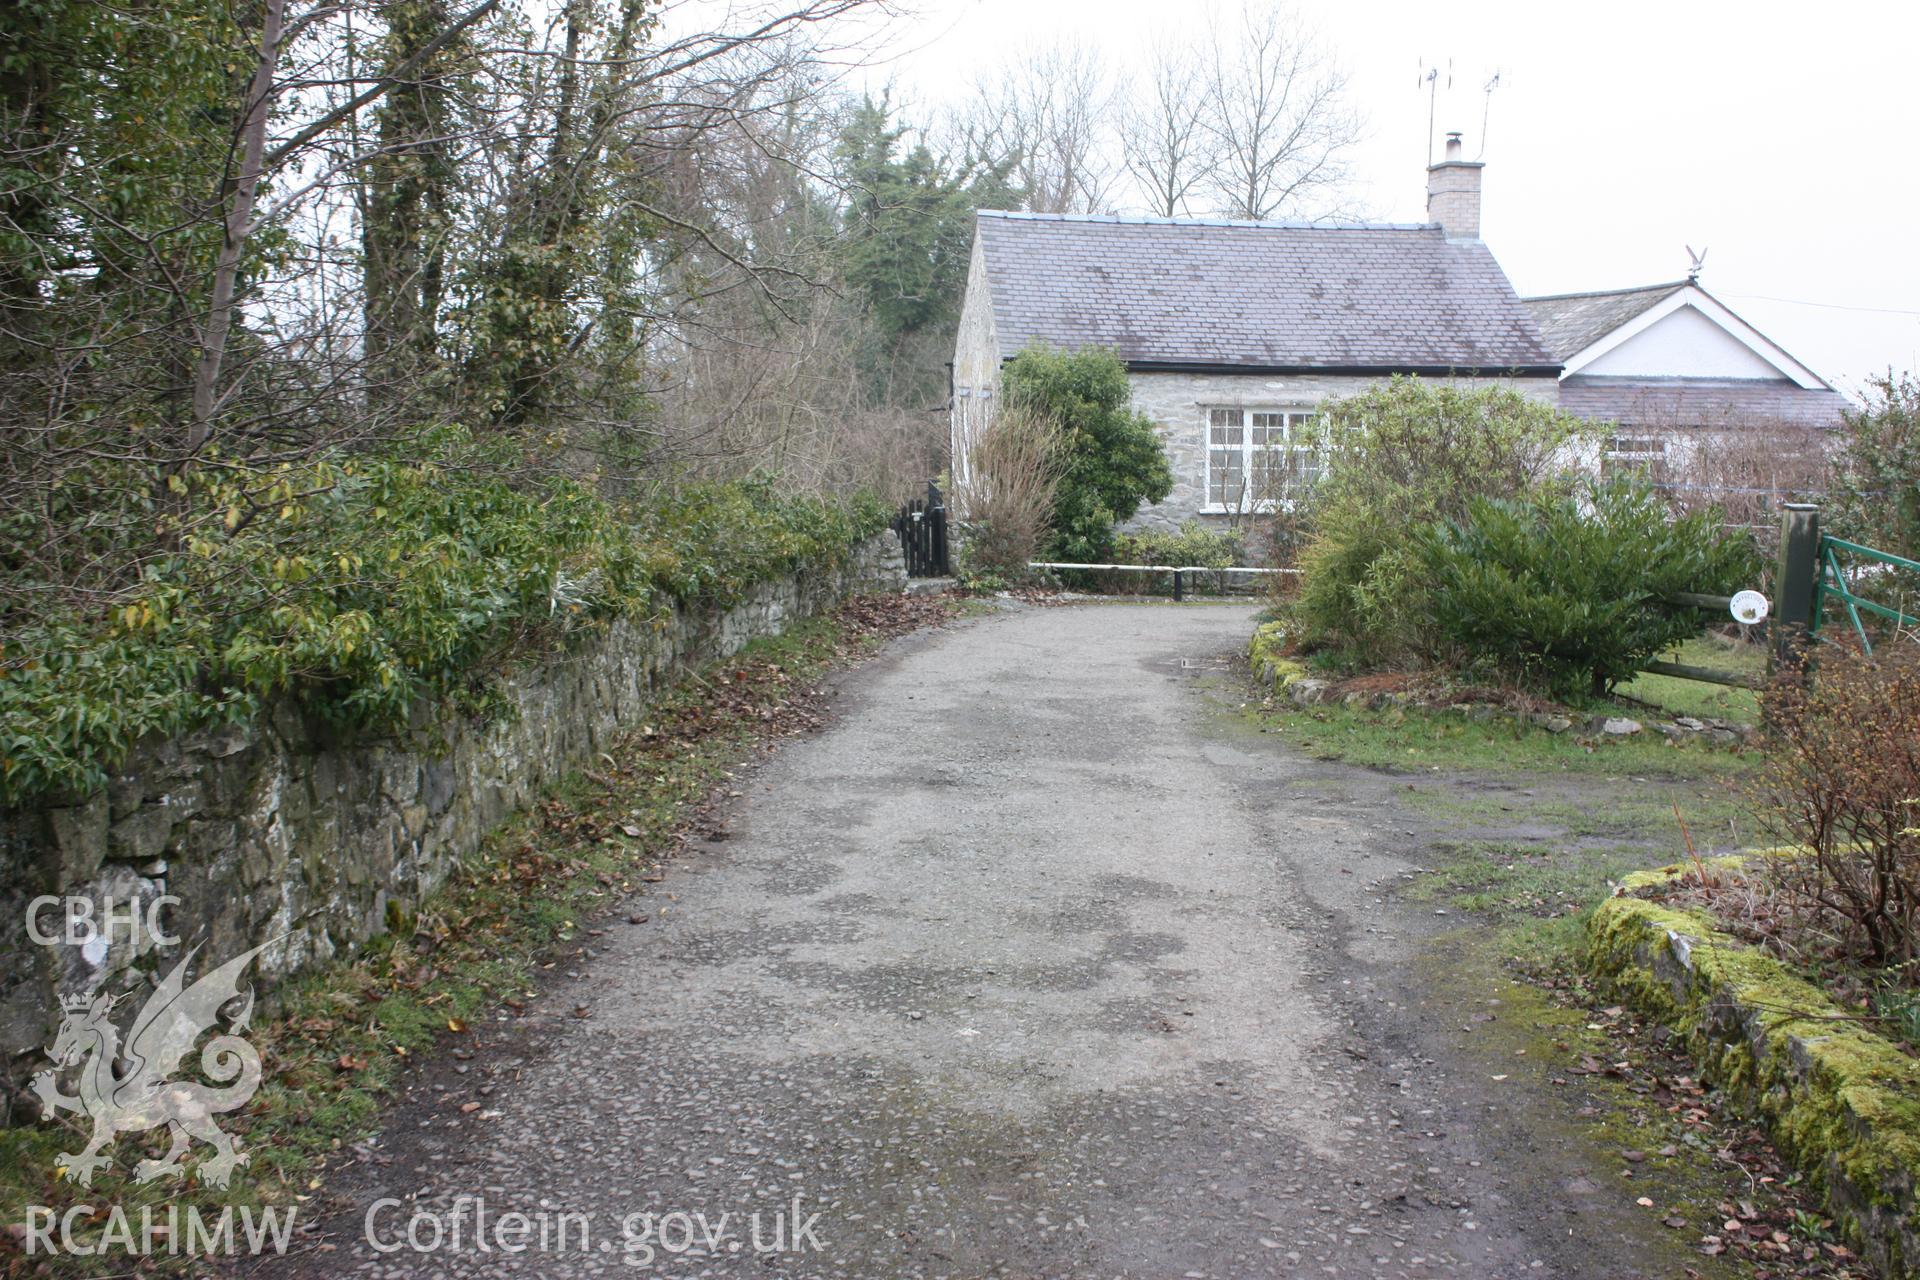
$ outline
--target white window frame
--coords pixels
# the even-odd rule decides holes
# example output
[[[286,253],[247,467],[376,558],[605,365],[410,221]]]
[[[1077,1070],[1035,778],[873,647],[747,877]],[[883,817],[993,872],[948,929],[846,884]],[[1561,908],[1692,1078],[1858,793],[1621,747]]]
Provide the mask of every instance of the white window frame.
[[[1327,453],[1324,440],[1300,444],[1300,433],[1320,416],[1314,407],[1296,405],[1214,406],[1201,407],[1203,514],[1259,514],[1292,509],[1296,498],[1290,495],[1293,480],[1285,480],[1282,493],[1245,501],[1227,502],[1222,486],[1216,484],[1215,455],[1229,455],[1236,451],[1235,441],[1221,439],[1225,434],[1237,432],[1238,473],[1243,483],[1257,470],[1256,464],[1269,450],[1290,455],[1284,475],[1290,477],[1300,471],[1308,472],[1306,484],[1325,472]],[[1276,447],[1270,443],[1275,430],[1281,431],[1284,443]]]
[[[1602,474],[1607,475],[1622,471],[1637,472],[1668,464],[1671,456],[1669,439],[1661,435],[1639,431],[1630,427],[1622,427],[1608,437],[1602,452]]]

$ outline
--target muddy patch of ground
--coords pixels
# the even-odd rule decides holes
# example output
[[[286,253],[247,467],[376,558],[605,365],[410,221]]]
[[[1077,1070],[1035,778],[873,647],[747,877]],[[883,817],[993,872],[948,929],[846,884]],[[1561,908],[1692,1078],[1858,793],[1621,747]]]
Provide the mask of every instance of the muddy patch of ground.
[[[1471,1126],[1480,1144],[1500,1153],[1494,1180],[1518,1208],[1595,1259],[1592,1274],[1752,1278],[1865,1276],[1869,1272],[1833,1234],[1815,1196],[1759,1129],[1693,1076],[1666,1028],[1644,1025],[1588,987],[1578,962],[1586,910],[1624,873],[1683,857],[1682,821],[1702,850],[1737,847],[1752,836],[1738,793],[1742,769],[1724,759],[1680,758],[1672,771],[1649,769],[1647,752],[1623,753],[1618,771],[1602,757],[1573,769],[1551,756],[1528,770],[1526,748],[1500,729],[1465,728],[1503,740],[1460,744],[1479,769],[1379,763],[1395,726],[1382,723],[1378,737],[1365,725],[1339,728],[1367,745],[1364,765],[1319,757],[1292,782],[1331,810],[1385,836],[1411,868],[1388,878],[1367,879],[1363,859],[1332,874],[1357,878],[1356,909],[1345,923],[1359,964],[1341,981],[1352,988],[1357,1044],[1389,1047],[1399,1060],[1447,1081],[1451,1122]],[[1301,710],[1264,708],[1235,680],[1211,683],[1219,733],[1303,740]],[[1412,964],[1365,964],[1366,938],[1384,932],[1412,945]],[[1407,739],[1423,746],[1461,728],[1416,724]]]

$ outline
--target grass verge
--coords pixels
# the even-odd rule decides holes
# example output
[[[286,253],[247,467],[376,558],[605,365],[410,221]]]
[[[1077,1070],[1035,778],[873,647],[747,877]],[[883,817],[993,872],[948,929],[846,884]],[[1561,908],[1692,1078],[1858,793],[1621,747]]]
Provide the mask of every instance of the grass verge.
[[[1646,1273],[1709,1280],[1858,1280],[1868,1274],[1814,1191],[1728,1093],[1704,1083],[1671,1029],[1616,1004],[1597,989],[1581,964],[1592,905],[1629,874],[1685,856],[1676,807],[1699,848],[1733,847],[1750,832],[1736,784],[1758,761],[1748,753],[1634,742],[1571,747],[1566,736],[1438,712],[1242,705],[1245,721],[1319,755],[1371,767],[1370,775],[1318,772],[1300,782],[1354,794],[1361,805],[1390,797],[1393,827],[1418,843],[1402,856],[1418,864],[1395,894],[1414,913],[1440,916],[1418,955],[1420,1017],[1432,1036],[1471,1056],[1490,1109],[1481,1123],[1485,1140],[1526,1171],[1527,1153],[1550,1150],[1563,1213],[1597,1220],[1587,1231],[1641,1240]],[[1408,745],[1424,753],[1411,765]]]
[[[1623,739],[1597,739],[1572,730],[1557,733],[1502,715],[1479,719],[1444,710],[1391,706],[1377,710],[1337,704],[1298,707],[1272,700],[1249,705],[1247,713],[1262,732],[1278,734],[1310,756],[1399,771],[1487,770],[1508,773],[1570,773],[1602,776],[1647,775],[1695,778],[1733,777],[1750,769],[1758,760],[1758,752],[1696,740],[1677,744],[1650,732]]]
[[[1619,693],[1672,715],[1721,720],[1744,724],[1759,724],[1758,693],[1752,689],[1722,686],[1668,676],[1644,673],[1617,688]],[[1662,655],[1666,660],[1758,679],[1766,675],[1767,660],[1764,648],[1756,645],[1732,646],[1704,637],[1685,642],[1676,652]]]
[[[1732,1093],[1706,1082],[1673,1027],[1605,994],[1583,967],[1593,906],[1616,882],[1683,857],[1688,835],[1704,853],[1739,847],[1755,835],[1736,786],[1759,762],[1758,754],[1696,741],[1676,747],[1648,734],[1623,741],[1586,741],[1498,717],[1480,721],[1445,711],[1324,705],[1305,708],[1268,702],[1243,708],[1250,723],[1312,755],[1387,772],[1408,828],[1426,827],[1419,870],[1398,891],[1404,904],[1448,917],[1421,956],[1424,1006],[1437,1025],[1452,1026],[1485,1065],[1487,1091],[1510,1101],[1488,1124],[1490,1139],[1524,1151],[1549,1144],[1575,1151],[1589,1175],[1564,1184],[1567,1213],[1596,1213],[1672,1248],[1672,1274],[1731,1280],[1862,1277],[1867,1269],[1843,1237],[1843,1225]]]
[[[94,1257],[27,1258],[22,1252],[27,1209],[94,1207],[79,1217],[77,1237],[97,1243],[114,1206],[133,1219],[147,1206],[162,1216],[170,1203],[216,1215],[222,1207],[300,1206],[320,1188],[329,1157],[378,1129],[383,1103],[412,1059],[459,1040],[481,1018],[521,1015],[539,996],[539,975],[608,908],[645,891],[740,764],[779,740],[818,729],[825,714],[818,683],[830,670],[865,656],[886,638],[952,617],[952,607],[938,598],[869,597],[754,644],[682,685],[655,708],[648,724],[499,829],[421,910],[351,959],[278,988],[249,1035],[264,1061],[264,1082],[247,1109],[225,1121],[251,1163],[225,1192],[190,1182],[136,1184],[128,1174],[137,1157],[159,1155],[160,1132],[127,1136],[91,1189],[57,1178],[58,1155],[83,1146],[86,1134],[69,1120],[0,1132],[0,1277],[147,1274],[191,1267],[184,1256],[137,1260],[113,1249]]]

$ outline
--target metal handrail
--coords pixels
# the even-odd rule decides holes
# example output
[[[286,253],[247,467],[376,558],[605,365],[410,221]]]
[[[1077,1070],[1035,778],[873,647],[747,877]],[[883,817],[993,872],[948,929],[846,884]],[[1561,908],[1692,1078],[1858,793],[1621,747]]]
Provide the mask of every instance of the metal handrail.
[[[1262,575],[1297,574],[1297,569],[1242,566],[1228,566],[1222,567],[1198,566],[1097,564],[1058,562],[1028,562],[1028,568],[1104,571],[1171,573],[1173,577],[1173,600],[1180,603],[1185,597],[1185,577],[1190,574],[1215,574],[1238,573]]]
[[[1823,541],[1830,546],[1900,568],[1916,571],[1920,571],[1920,563],[1894,554],[1828,535],[1823,537]]]
[[[1028,562],[1028,568],[1052,569],[1136,571],[1193,573],[1198,572],[1226,573],[1231,572],[1258,574],[1298,574],[1299,570],[1291,568],[1271,568],[1247,566],[1155,565],[1072,563],[1067,562]]]

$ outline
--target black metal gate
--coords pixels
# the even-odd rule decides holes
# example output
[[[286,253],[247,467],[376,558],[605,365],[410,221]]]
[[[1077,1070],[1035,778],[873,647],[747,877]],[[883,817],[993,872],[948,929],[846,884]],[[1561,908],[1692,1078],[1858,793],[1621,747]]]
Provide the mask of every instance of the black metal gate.
[[[925,498],[914,498],[905,503],[895,517],[892,526],[901,539],[907,572],[910,577],[941,577],[950,574],[948,547],[947,511],[937,484],[929,480]]]

